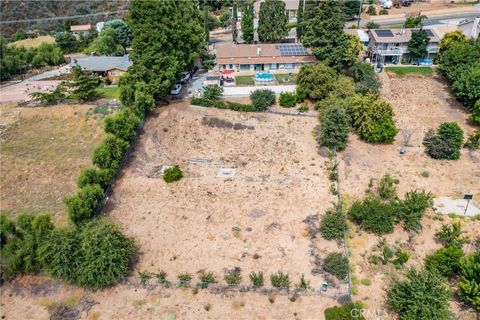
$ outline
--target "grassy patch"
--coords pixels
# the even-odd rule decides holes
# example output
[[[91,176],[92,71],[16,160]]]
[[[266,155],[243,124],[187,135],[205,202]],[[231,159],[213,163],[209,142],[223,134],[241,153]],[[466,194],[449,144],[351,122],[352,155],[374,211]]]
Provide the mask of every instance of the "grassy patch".
[[[295,84],[297,74],[291,73],[288,73],[284,74],[275,74],[275,77],[279,85],[280,84]]]
[[[254,85],[254,80],[253,76],[236,76],[235,79],[237,85]]]
[[[115,86],[111,87],[101,87],[98,89],[97,90],[102,98],[111,99],[119,99],[120,94],[120,90],[118,86]]]
[[[45,36],[40,36],[36,38],[30,39],[26,39],[13,42],[8,44],[9,46],[13,46],[20,47],[22,46],[26,48],[31,48],[40,46],[40,44],[44,42],[50,44],[51,44],[55,43],[55,39],[51,36],[47,35]]]
[[[409,66],[407,67],[387,67],[384,69],[388,72],[392,72],[398,75],[416,74],[425,75],[432,75],[434,70],[430,67],[425,67]]]

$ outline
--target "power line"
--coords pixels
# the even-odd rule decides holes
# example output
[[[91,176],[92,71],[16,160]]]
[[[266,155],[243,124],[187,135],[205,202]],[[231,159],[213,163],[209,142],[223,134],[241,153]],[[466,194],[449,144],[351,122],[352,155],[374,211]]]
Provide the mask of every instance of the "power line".
[[[4,20],[0,21],[0,24],[10,24],[21,23],[32,22],[51,21],[55,21],[71,19],[86,17],[91,16],[99,16],[116,14],[129,12],[127,11],[129,10],[117,10],[119,11],[101,12],[96,13],[81,15],[77,15],[58,17],[43,18],[33,19],[8,20]]]

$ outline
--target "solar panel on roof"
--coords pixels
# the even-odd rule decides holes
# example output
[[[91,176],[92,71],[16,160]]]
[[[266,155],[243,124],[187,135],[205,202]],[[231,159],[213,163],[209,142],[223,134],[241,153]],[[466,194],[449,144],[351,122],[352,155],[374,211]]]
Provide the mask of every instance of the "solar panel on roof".
[[[279,50],[282,57],[283,56],[297,56],[308,55],[308,51],[306,49],[303,45],[295,44],[293,45],[276,45],[275,48]]]
[[[392,37],[394,36],[391,30],[374,30],[376,34],[380,37]]]
[[[431,29],[424,29],[424,30],[427,34],[427,36],[431,38],[432,37],[434,37],[434,35]],[[412,33],[414,33],[420,30],[418,29],[414,30],[412,30]]]

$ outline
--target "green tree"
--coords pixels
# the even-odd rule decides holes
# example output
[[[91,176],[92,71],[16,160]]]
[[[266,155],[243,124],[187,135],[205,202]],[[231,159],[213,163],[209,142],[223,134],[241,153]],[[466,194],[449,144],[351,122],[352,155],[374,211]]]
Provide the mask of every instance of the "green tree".
[[[140,123],[140,119],[136,115],[129,111],[121,111],[104,119],[104,128],[106,133],[110,133],[119,138],[129,143],[132,141],[135,136]]]
[[[147,91],[156,99],[166,96],[178,78],[181,72],[190,67],[202,48],[205,34],[202,27],[200,13],[194,1],[161,1],[149,0],[143,1],[135,0],[130,2],[129,9],[130,25],[133,37],[130,58],[134,64],[129,68],[129,76],[125,85],[134,86],[136,82],[144,81],[148,87]]]
[[[340,107],[333,106],[328,108],[321,120],[321,125],[319,138],[320,144],[334,150],[339,151],[344,150],[347,145],[348,137],[351,128],[350,125],[350,118],[345,109]]]
[[[459,125],[455,122],[447,122],[440,125],[436,133],[432,130],[428,131],[424,138],[423,143],[426,147],[426,151],[433,159],[439,159],[456,160],[460,158],[460,150],[463,144],[464,134],[463,136],[463,131]]]
[[[257,89],[250,94],[251,103],[255,110],[259,111],[263,111],[269,106],[275,103],[275,95],[273,91],[266,89]]]
[[[315,64],[310,64],[302,66],[296,80],[297,88],[297,95],[300,99],[307,98],[315,100],[320,100],[327,97],[335,87],[335,82],[338,77],[337,72],[323,62],[319,62]]]
[[[92,162],[99,167],[103,169],[111,169],[115,171],[119,168],[121,161],[125,153],[129,146],[129,143],[121,139],[109,134],[98,146],[93,153]]]
[[[412,36],[408,43],[408,48],[411,61],[417,61],[428,54],[427,48],[430,40],[428,35],[426,31],[422,28],[417,31],[412,32]]]
[[[119,43],[116,37],[115,30],[111,28],[104,28],[98,37],[93,41],[92,45],[84,50],[88,53],[94,53],[98,55],[102,55],[117,56],[123,55],[125,51],[124,47]]]
[[[376,95],[372,94],[368,94],[364,96],[357,96],[351,99],[350,115],[352,119],[353,126],[361,138],[367,142],[382,143],[389,143],[393,141],[398,130],[393,119],[394,114],[391,105],[384,101],[378,99]]]
[[[126,22],[120,19],[114,19],[106,22],[102,31],[106,29],[113,29],[115,38],[116,38],[116,43],[120,44],[124,49],[125,53],[127,48],[131,45],[132,38],[132,34],[130,28]]]
[[[459,291],[459,295],[468,303],[472,305],[479,313],[480,309],[480,250],[474,253],[463,258],[460,263],[461,275],[460,280],[458,284]]]
[[[226,28],[231,24],[232,17],[232,13],[228,10],[221,12],[219,19],[221,27]]]
[[[275,42],[280,40],[288,35],[288,30],[287,26],[288,22],[288,17],[286,11],[286,6],[284,1],[278,0],[266,0],[260,3],[259,21],[257,30],[258,36],[260,41],[271,41]]]
[[[207,99],[216,100],[220,99],[223,94],[223,87],[221,87],[218,85],[208,85],[204,87],[203,97]]]
[[[378,93],[381,86],[381,84],[377,76],[370,63],[362,62],[355,62],[351,68],[354,78],[357,83],[357,91],[361,93]]]
[[[27,38],[27,36],[24,30],[22,29],[18,29],[15,34],[15,38],[14,36],[15,41],[23,40]]]
[[[314,12],[314,17],[306,22],[305,28],[303,32],[303,44],[307,47],[312,48],[313,53],[318,60],[326,61],[332,66],[338,69],[353,63],[347,53],[350,45],[349,38],[343,31],[344,23],[343,5],[341,1],[328,0],[324,2],[320,2]]]
[[[144,90],[142,90],[142,86],[143,82],[139,82],[136,87],[137,87],[134,96],[133,110],[137,116],[142,117],[154,110],[155,106],[155,101],[152,95]]]
[[[472,65],[480,60],[480,48],[477,48],[473,43],[467,42],[469,43],[464,43],[452,44],[448,49],[444,51],[440,57],[439,62],[439,70],[444,74],[445,74],[450,81],[454,81],[465,71],[469,69],[471,65]]]
[[[250,43],[254,40],[254,26],[253,9],[253,5],[252,3],[248,3],[245,8],[243,12],[241,24],[242,37],[245,42]]]
[[[65,54],[74,52],[78,50],[79,43],[78,45],[77,40],[77,39],[73,33],[67,32],[60,32],[62,33],[57,33],[55,36],[55,40],[56,44],[60,47]]]
[[[115,173],[113,170],[109,169],[87,168],[82,168],[77,179],[77,185],[80,189],[88,185],[92,185],[96,184],[101,186],[104,190],[109,185]]]
[[[457,79],[453,83],[451,87],[458,101],[462,102],[469,110],[472,110],[476,102],[480,100],[480,62],[471,65],[463,72],[459,75]]]
[[[465,36],[461,30],[457,30],[455,31],[446,33],[442,39],[440,41],[440,54],[441,54],[449,49],[455,44],[466,44],[468,41],[467,37]]]
[[[303,1],[298,1],[297,14],[296,34],[298,39],[302,39],[304,26],[304,1],[302,0]]]
[[[44,104],[51,105],[58,103],[58,102],[64,98],[65,98],[64,89],[63,85],[60,84],[54,91],[50,92],[34,92],[30,94],[33,100]]]
[[[447,320],[451,319],[451,313],[448,307],[448,303],[452,295],[447,283],[439,274],[426,271],[418,271],[412,268],[408,272],[405,280],[394,280],[387,292],[387,303],[398,315],[400,320],[428,320],[432,319],[443,320]]]
[[[330,273],[338,278],[338,279],[343,280],[348,276],[349,269],[348,260],[343,254],[339,253],[329,253],[325,258],[323,264],[323,268],[326,272]]]
[[[98,88],[99,84],[99,79],[95,77],[83,73],[80,66],[76,66],[72,68],[72,81],[65,84],[68,87],[73,88],[72,93],[75,97],[83,101],[91,100],[98,97],[98,93],[96,89]]]
[[[118,227],[110,222],[105,218],[102,218],[91,221],[82,227],[80,236],[81,240],[80,245],[80,249],[82,261],[78,270],[76,281],[77,284],[94,289],[106,287],[113,284],[117,281],[126,276],[129,270],[130,264],[135,252],[135,246],[133,240],[128,238],[123,235]]]
[[[472,110],[472,113],[469,118],[472,122],[479,124],[480,124],[480,98],[475,104]]]
[[[361,226],[365,230],[380,235],[393,232],[394,228],[394,222],[396,215],[396,209],[392,204],[383,202],[377,197],[373,197],[371,198],[367,198],[362,201],[355,201],[352,205],[349,211],[349,216],[352,221]]]
[[[417,16],[413,16],[407,17],[406,22],[405,20],[404,27],[407,28],[422,28],[423,26],[423,21],[426,17],[427,16],[419,15]]]
[[[99,185],[95,184],[96,185],[87,185],[80,189],[80,190],[76,195],[65,198],[64,201],[68,209],[69,218],[74,224],[78,226],[83,224],[87,222],[93,218],[104,196],[103,188]]]

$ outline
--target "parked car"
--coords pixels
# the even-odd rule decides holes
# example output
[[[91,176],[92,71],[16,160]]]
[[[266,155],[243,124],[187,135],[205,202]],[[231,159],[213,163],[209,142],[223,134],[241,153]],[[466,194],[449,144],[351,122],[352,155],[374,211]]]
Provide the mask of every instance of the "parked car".
[[[180,82],[183,84],[187,83],[190,78],[190,73],[188,72],[182,72],[182,78]]]
[[[179,95],[182,87],[181,84],[176,84],[172,90],[171,88],[170,94],[173,95]]]

